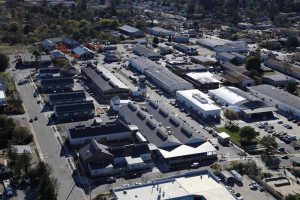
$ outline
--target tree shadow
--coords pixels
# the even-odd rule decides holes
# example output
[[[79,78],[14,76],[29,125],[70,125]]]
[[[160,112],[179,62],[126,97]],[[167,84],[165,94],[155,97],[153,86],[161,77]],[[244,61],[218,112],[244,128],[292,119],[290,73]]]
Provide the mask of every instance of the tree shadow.
[[[261,154],[261,158],[262,160],[269,169],[278,170],[281,162],[281,160],[273,155],[267,155],[263,154],[262,156]]]

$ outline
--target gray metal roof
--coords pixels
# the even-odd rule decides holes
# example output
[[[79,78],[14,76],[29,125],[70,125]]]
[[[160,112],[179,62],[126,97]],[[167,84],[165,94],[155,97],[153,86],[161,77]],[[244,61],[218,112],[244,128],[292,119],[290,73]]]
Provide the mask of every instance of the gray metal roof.
[[[56,86],[57,85],[61,85],[66,86],[66,84],[72,84],[73,86],[74,82],[74,81],[72,77],[51,77],[53,78],[41,79],[40,81],[41,85],[48,86],[52,86],[52,85]]]
[[[166,69],[161,67],[162,68],[154,68],[148,69],[145,71],[145,75],[150,78],[154,81],[161,84],[158,85],[163,88],[163,89],[167,91],[167,87],[168,88],[174,87],[174,85],[181,84],[185,84],[190,85],[190,89],[193,88],[192,84],[191,84],[185,80]]]
[[[296,109],[300,110],[300,97],[298,97],[287,92],[272,86],[268,85],[257,85],[259,86],[248,87],[251,91],[255,91],[269,97],[270,98],[278,101],[288,105]]]
[[[230,60],[234,59],[235,57],[235,56],[227,52],[221,52],[216,54],[218,54],[218,55],[226,58]]]
[[[133,52],[139,56],[152,57],[160,56],[160,54],[155,52],[148,48],[144,46],[140,45],[136,45],[133,49]]]
[[[169,131],[171,131],[174,136],[183,144],[189,145],[194,144],[201,144],[205,142],[200,136],[200,135],[195,133],[193,129],[186,124],[181,120],[163,108],[158,106],[159,105],[152,101],[150,101],[146,104],[147,112],[150,114],[165,127],[167,127]]]
[[[64,93],[61,93],[49,94],[49,98],[48,96],[50,102],[57,101],[71,101],[80,99],[81,100],[85,100],[86,98],[86,96],[84,90],[80,90],[76,91],[72,91]]]
[[[118,120],[113,123],[108,123],[103,125],[97,126],[81,127],[77,127],[70,129],[69,130],[69,131],[71,138],[79,138],[96,136],[112,134],[117,134],[123,132],[130,132],[130,129],[122,123],[121,124]]]
[[[280,74],[276,74],[274,75],[264,75],[263,78],[265,78],[275,81],[295,81],[295,82],[297,81],[293,78],[286,75]]]
[[[112,74],[107,72],[108,71],[103,69],[103,67],[100,71],[95,65],[87,65],[87,66],[81,69],[84,74],[100,89],[103,93],[113,90],[118,90],[120,89],[129,90],[127,86],[125,85]]]
[[[165,127],[161,126],[160,123],[155,120],[150,114],[143,111],[137,106],[131,102],[127,105],[123,105],[120,109],[119,113],[120,115],[125,121],[130,122],[130,124],[135,125],[139,128],[139,130],[142,134],[149,142],[154,144],[155,145],[159,148],[165,148],[165,149],[177,147],[181,145],[181,142],[176,138],[172,135],[169,135]]]
[[[84,101],[71,103],[69,104],[55,105],[54,109],[56,114],[72,113],[77,112],[88,111],[95,110],[95,108],[94,104],[92,100],[88,101]]]
[[[140,31],[140,30],[134,27],[126,25],[124,25],[118,28],[121,30],[129,33],[134,33]]]

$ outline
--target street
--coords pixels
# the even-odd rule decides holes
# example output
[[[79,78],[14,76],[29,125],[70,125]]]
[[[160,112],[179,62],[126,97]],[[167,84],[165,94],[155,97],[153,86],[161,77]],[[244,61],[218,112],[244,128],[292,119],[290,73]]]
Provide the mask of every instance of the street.
[[[38,104],[37,101],[38,99],[33,97],[34,90],[31,82],[23,85],[18,86],[18,89],[22,98],[23,102],[27,115],[27,120],[37,117],[39,121],[34,121],[30,126],[42,161],[44,161],[49,164],[53,171],[53,177],[57,178],[58,184],[58,193],[59,199],[68,200],[79,200],[86,199],[86,195],[85,195],[83,190],[77,186],[75,184],[73,177],[78,177],[72,173],[74,172],[70,167],[67,161],[69,155],[65,153],[51,126],[47,125],[48,123],[48,119],[42,111],[42,105]],[[27,77],[31,70],[23,70],[21,71],[12,72],[12,76],[13,76],[17,84],[19,80],[23,80],[26,76]]]

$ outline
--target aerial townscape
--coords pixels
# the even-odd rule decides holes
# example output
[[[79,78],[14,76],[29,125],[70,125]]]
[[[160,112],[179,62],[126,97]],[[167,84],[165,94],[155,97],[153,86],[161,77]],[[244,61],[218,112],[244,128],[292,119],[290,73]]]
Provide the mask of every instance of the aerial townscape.
[[[0,0],[0,200],[225,200],[300,200],[300,0]]]

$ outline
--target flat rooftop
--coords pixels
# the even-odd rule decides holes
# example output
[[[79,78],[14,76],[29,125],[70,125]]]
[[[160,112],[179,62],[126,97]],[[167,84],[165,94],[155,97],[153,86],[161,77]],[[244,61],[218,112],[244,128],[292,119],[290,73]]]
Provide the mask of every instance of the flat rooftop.
[[[237,105],[235,104],[248,100],[243,97],[237,94],[231,90],[226,87],[222,87],[214,90],[209,90],[209,94],[211,94],[215,96],[216,97],[221,98],[227,102],[231,105]]]
[[[135,199],[137,200],[172,199],[179,199],[192,200],[196,197],[205,197],[202,199],[211,200],[234,200],[236,199],[216,178],[212,173],[207,170],[204,170],[197,173],[190,173],[190,175],[187,173],[184,175],[171,178],[158,180],[154,180],[153,182],[125,188],[115,189],[113,191],[115,198],[113,199],[124,200],[131,200]]]
[[[186,73],[186,77],[187,76],[193,79],[202,84],[216,83],[220,83],[220,81],[216,79],[212,73],[208,72],[188,72],[190,73]]]
[[[184,98],[195,106],[200,108],[205,111],[212,111],[221,110],[221,108],[214,104],[214,102],[209,98],[207,94],[205,94],[200,91],[196,89],[191,89],[193,90],[187,90],[177,91],[176,93],[176,97],[178,93],[179,95],[184,97]]]

